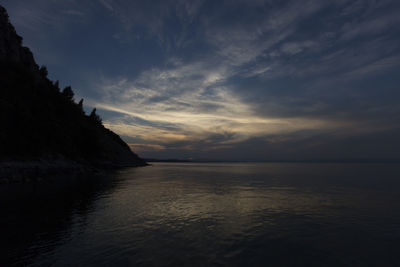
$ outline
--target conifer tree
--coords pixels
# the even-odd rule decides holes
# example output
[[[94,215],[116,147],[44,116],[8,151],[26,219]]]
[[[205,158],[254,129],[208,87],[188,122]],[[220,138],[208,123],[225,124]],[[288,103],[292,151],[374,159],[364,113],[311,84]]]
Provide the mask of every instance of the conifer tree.
[[[78,109],[83,113],[84,113],[83,106],[83,98],[79,101],[78,105]]]
[[[46,66],[42,65],[39,70],[40,74],[43,78],[47,78],[48,74],[48,72]]]
[[[90,114],[89,117],[94,121],[101,124],[102,122],[102,120],[99,115],[96,114],[96,108],[94,108]]]
[[[69,86],[68,86],[64,88],[62,92],[62,95],[68,99],[68,100],[73,101],[74,93],[71,87]]]

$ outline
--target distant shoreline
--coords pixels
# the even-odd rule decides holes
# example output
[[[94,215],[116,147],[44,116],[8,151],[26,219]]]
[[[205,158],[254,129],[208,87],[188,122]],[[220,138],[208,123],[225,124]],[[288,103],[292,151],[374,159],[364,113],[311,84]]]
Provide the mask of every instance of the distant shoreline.
[[[169,163],[167,162],[174,163],[366,163],[364,164],[372,163],[376,163],[395,164],[400,163],[400,158],[399,160],[395,159],[384,159],[386,160],[380,159],[338,159],[316,160],[257,160],[200,160],[194,160],[172,159],[143,159],[147,162],[162,162]]]

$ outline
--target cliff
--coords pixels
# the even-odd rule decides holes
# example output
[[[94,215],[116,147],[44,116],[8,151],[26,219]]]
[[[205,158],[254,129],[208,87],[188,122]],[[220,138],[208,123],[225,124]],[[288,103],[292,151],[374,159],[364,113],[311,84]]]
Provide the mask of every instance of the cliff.
[[[102,125],[100,117],[94,111],[87,116],[83,110],[83,99],[77,104],[74,99],[74,94],[70,86],[61,91],[57,83],[50,81],[47,77],[47,69],[37,65],[31,52],[28,48],[22,46],[22,38],[18,36],[8,17],[6,10],[0,6],[0,162],[42,160],[42,159],[58,161],[62,159],[88,165],[105,166],[139,166],[146,165],[145,161],[138,157],[118,135],[107,129]]]

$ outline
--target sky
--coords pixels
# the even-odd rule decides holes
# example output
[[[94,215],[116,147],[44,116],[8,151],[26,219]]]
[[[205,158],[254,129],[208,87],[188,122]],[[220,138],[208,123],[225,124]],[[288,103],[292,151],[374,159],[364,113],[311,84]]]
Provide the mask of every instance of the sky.
[[[400,159],[400,2],[395,0],[326,0],[283,1],[261,0],[162,0],[158,1],[100,0],[0,0],[17,31],[24,39],[23,44],[32,50],[38,64],[47,66],[51,80],[60,80],[60,86],[72,85],[77,102],[83,97],[87,112],[96,107],[106,126],[120,135],[136,153],[145,158],[168,158],[204,160],[303,160],[326,159]]]

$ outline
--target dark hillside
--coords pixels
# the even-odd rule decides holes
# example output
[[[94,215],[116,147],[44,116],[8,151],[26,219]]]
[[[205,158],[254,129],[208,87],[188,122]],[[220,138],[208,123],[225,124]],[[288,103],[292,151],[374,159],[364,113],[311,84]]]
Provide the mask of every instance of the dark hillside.
[[[58,82],[52,82],[47,77],[47,71],[45,67],[39,67],[35,62],[32,54],[28,48],[22,46],[22,38],[16,34],[14,27],[10,24],[6,10],[0,6],[0,160],[36,160],[42,158],[64,158],[70,160],[92,164],[121,165],[145,165],[145,162],[132,152],[128,146],[118,135],[107,129],[102,125],[100,117],[93,111],[90,115],[86,115],[83,110],[83,100],[76,104],[72,89],[68,87],[62,90],[58,87]]]

